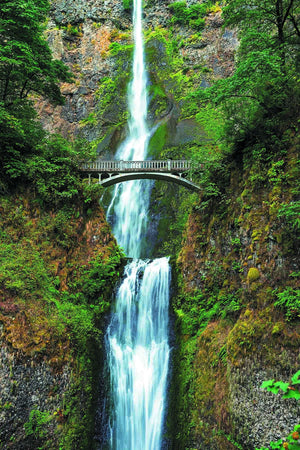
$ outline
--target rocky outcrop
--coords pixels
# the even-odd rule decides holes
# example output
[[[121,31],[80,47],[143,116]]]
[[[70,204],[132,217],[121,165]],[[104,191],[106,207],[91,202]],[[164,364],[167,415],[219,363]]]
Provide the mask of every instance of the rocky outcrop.
[[[252,359],[245,358],[241,367],[231,367],[228,373],[229,385],[229,407],[231,418],[233,425],[233,432],[237,440],[243,443],[243,447],[248,448],[259,448],[270,443],[286,437],[299,422],[300,412],[300,408],[296,399],[284,399],[271,393],[261,389],[262,382],[266,380],[272,379],[289,381],[293,373],[277,366],[266,368],[265,364],[257,356]],[[285,357],[291,359],[287,364],[293,365],[295,354],[286,351]]]
[[[66,102],[64,106],[55,108],[43,101],[37,102],[37,108],[44,126],[49,132],[58,131],[67,137],[83,136],[91,141],[95,141],[99,151],[109,148],[113,152],[124,133],[122,131],[126,125],[126,89],[130,74],[130,61],[131,57],[129,53],[117,54],[111,50],[111,44],[118,45],[118,49],[131,44],[131,11],[123,8],[122,1],[82,1],[78,2],[57,0],[52,2],[51,18],[47,27],[48,40],[55,57],[65,62],[74,74],[74,83],[62,85],[62,91],[65,96]],[[236,33],[228,30],[223,30],[220,9],[206,16],[206,26],[201,35],[188,26],[174,25],[172,34],[167,38],[176,41],[181,38],[179,53],[183,65],[176,70],[191,70],[195,73],[207,67],[206,75],[200,80],[201,86],[207,86],[211,77],[223,77],[231,74],[234,66],[234,53],[237,46]],[[174,98],[174,81],[170,82],[171,71],[167,68],[172,64],[168,56],[156,54],[155,62],[160,66],[153,67],[152,61],[147,56],[150,75],[150,84],[155,84],[157,80],[163,78],[156,72],[163,70],[165,64],[165,75],[162,87],[168,104],[167,109],[163,110],[155,101],[149,106],[149,120],[152,124],[162,119],[172,109],[177,111],[175,115],[170,116],[172,133],[178,121],[178,103]],[[169,30],[172,14],[168,6],[173,2],[149,1],[146,5],[144,23],[146,33],[159,28],[162,32]],[[107,90],[98,89],[106,79],[111,79],[115,83],[118,94],[118,104],[111,110],[103,110],[107,100]],[[123,71],[125,78],[121,81],[117,81]],[[155,37],[150,43],[154,46]],[[159,40],[156,45],[163,45]],[[115,99],[108,99],[113,104]]]

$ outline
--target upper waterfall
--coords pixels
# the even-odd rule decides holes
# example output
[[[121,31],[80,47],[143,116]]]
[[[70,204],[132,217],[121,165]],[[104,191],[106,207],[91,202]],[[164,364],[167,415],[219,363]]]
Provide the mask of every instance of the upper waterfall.
[[[129,117],[128,124],[129,131],[126,139],[120,146],[116,154],[116,159],[125,160],[144,160],[147,156],[147,150],[149,138],[149,132],[146,121],[147,113],[147,74],[145,66],[145,61],[142,22],[142,0],[134,0],[134,11],[133,15],[134,35],[134,50],[133,59],[132,80],[129,85],[128,94]],[[130,181],[116,187],[114,193],[111,203],[108,209],[107,216],[114,210],[113,231],[120,246],[124,249],[126,254],[131,257],[136,258],[141,257],[141,244],[143,233],[145,232],[147,223],[147,214],[151,182],[139,181]]]

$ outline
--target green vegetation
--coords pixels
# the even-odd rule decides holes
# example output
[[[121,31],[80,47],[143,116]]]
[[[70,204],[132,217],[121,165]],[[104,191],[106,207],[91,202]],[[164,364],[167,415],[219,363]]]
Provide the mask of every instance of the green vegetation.
[[[300,289],[293,289],[292,287],[289,287],[281,292],[275,291],[274,292],[276,295],[277,299],[274,304],[277,307],[281,309],[285,312],[286,318],[288,320],[294,320],[300,316]]]
[[[81,183],[78,168],[81,161],[92,155],[84,142],[71,143],[59,136],[48,137],[37,119],[33,104],[34,99],[39,96],[49,99],[54,105],[63,104],[64,100],[60,92],[58,83],[62,81],[69,82],[73,79],[68,69],[61,61],[54,60],[43,34],[45,28],[43,24],[49,10],[49,3],[45,1],[35,2],[31,0],[27,2],[6,1],[3,6],[0,30],[1,41],[0,50],[0,139],[1,143],[0,164],[0,187],[2,191],[31,183],[37,191],[40,200],[49,205],[54,205],[71,200],[78,195]]]
[[[62,28],[67,34],[71,36],[80,37],[82,36],[82,32],[81,30],[82,26],[75,26],[69,23],[66,27],[62,27]]]
[[[29,421],[24,424],[25,432],[26,436],[29,436],[33,435],[36,440],[41,439],[45,437],[47,433],[47,430],[46,425],[53,419],[48,411],[41,411],[34,409],[30,411],[29,417]]]
[[[173,15],[171,19],[171,24],[180,24],[187,25],[192,28],[199,30],[203,29],[205,25],[205,17],[211,6],[211,2],[207,2],[199,4],[195,4],[188,7],[187,6],[185,1],[178,1],[180,2],[170,3],[169,7]]]
[[[280,218],[284,219],[289,227],[294,231],[296,231],[300,229],[300,201],[296,200],[297,201],[292,201],[291,203],[283,205],[279,210],[278,213],[278,218]]]
[[[299,6],[294,0],[232,0],[222,9],[226,27],[239,27],[240,46],[236,54],[235,74],[221,81],[208,66],[186,64],[185,55],[189,44],[199,43],[208,14],[220,12],[220,5],[207,2],[187,6],[185,1],[168,5],[172,15],[168,29],[158,27],[145,31],[146,56],[149,72],[150,113],[158,127],[150,141],[151,156],[159,158],[187,158],[196,161],[190,174],[203,188],[200,196],[164,183],[155,183],[151,209],[159,220],[155,254],[170,254],[177,259],[174,275],[178,283],[172,304],[177,337],[170,404],[174,416],[169,418],[173,446],[179,449],[191,447],[196,442],[204,448],[242,448],[241,436],[248,426],[246,422],[240,436],[233,426],[228,394],[245,371],[248,378],[260,365],[292,371],[296,365],[299,346],[299,275],[295,268],[299,233],[299,51]],[[43,35],[44,23],[49,7],[47,0],[3,2],[0,27],[0,295],[0,316],[4,337],[11,347],[28,358],[45,359],[56,372],[68,364],[72,370],[71,385],[58,411],[33,410],[24,426],[27,440],[32,439],[32,448],[52,448],[48,441],[55,427],[61,449],[90,449],[93,423],[93,394],[103,336],[101,329],[104,316],[110,308],[110,293],[118,277],[123,257],[112,238],[98,203],[101,190],[97,184],[86,185],[78,170],[80,162],[95,155],[89,144],[80,139],[71,143],[58,135],[47,136],[39,123],[32,103],[40,96],[47,97],[54,105],[64,103],[57,83],[73,81],[62,62],[54,61]],[[113,75],[100,79],[95,111],[81,121],[81,126],[99,130],[100,138],[92,144],[94,148],[109,136],[115,146],[127,121],[126,93],[131,71],[132,44],[116,30],[110,35],[113,41],[104,55],[114,66]],[[203,136],[182,145],[171,145],[168,117],[194,120],[203,131]],[[297,427],[283,443],[272,443],[271,448],[298,448]],[[67,25],[64,30],[74,42],[82,35],[81,26]],[[133,2],[123,0],[123,10],[130,10]],[[1,408],[11,411],[15,406],[8,401]],[[205,89],[199,87],[204,79],[212,86]],[[274,390],[281,386],[272,381],[267,387]],[[204,164],[205,171],[199,169],[199,163]],[[238,372],[234,382],[230,376]],[[183,25],[183,34],[177,32]]]
[[[133,4],[133,0],[122,0],[123,2],[123,9],[126,11],[128,11],[132,9]]]
[[[61,416],[53,416],[55,411],[48,411],[53,417],[51,428],[39,428],[36,415],[25,428],[29,440],[31,428],[37,446],[52,439],[51,434],[56,426],[63,424],[58,430],[58,436],[64,443],[64,448],[73,448],[76,442],[77,448],[88,449],[92,437],[94,402],[93,392],[97,389],[96,383],[99,366],[99,355],[102,345],[102,334],[103,316],[109,310],[112,290],[119,276],[122,256],[112,238],[108,238],[110,231],[96,202],[87,204],[93,209],[91,213],[87,214],[88,209],[85,203],[74,204],[72,208],[56,208],[55,212],[41,208],[30,192],[26,194],[8,195],[1,197],[0,206],[1,215],[0,226],[0,263],[1,267],[0,282],[0,318],[2,325],[2,337],[17,351],[26,356],[38,360],[42,358],[56,371],[65,366],[71,366],[73,372],[71,389],[72,393],[66,394],[64,403],[61,407]],[[99,244],[92,250],[90,240],[99,235]],[[85,414],[81,412],[83,400],[85,407]],[[54,448],[50,444],[42,448]],[[16,406],[12,403],[11,410]],[[39,434],[40,429],[45,435]]]
[[[50,6],[48,0],[40,0],[36,2],[32,0],[25,1],[5,1],[2,5],[0,31],[1,40],[0,53],[0,96],[1,108],[10,108],[12,116],[17,106],[32,93],[42,95],[57,104],[61,104],[63,100],[57,82],[70,80],[70,73],[61,61],[53,60],[51,52],[43,34],[45,28],[43,23],[46,19]]]
[[[233,152],[242,152],[251,156],[250,152],[265,160],[276,154],[283,154],[287,143],[285,134],[287,127],[296,126],[299,114],[299,98],[300,94],[299,77],[299,63],[296,50],[300,39],[296,18],[299,13],[299,8],[293,0],[286,0],[266,1],[264,5],[255,0],[251,1],[251,8],[247,7],[248,3],[244,0],[234,0],[224,8],[223,14],[226,26],[238,26],[240,31],[240,45],[237,56],[237,65],[234,75],[223,80],[219,80],[210,88],[203,91],[199,91],[194,95],[204,102],[208,102],[209,107],[217,104],[224,114],[224,133],[223,137],[228,143]]]
[[[175,393],[180,392],[180,399],[172,405],[177,414],[177,422],[170,425],[172,431],[181,430],[175,438],[177,448],[184,448],[189,443],[198,442],[205,448],[238,448],[247,442],[247,418],[243,430],[232,430],[230,404],[227,391],[242,383],[239,370],[242,366],[248,375],[260,367],[257,358],[267,367],[294,370],[297,364],[297,347],[299,343],[299,289],[297,277],[292,261],[297,259],[299,208],[299,100],[300,96],[298,47],[300,38],[297,22],[300,8],[293,0],[268,2],[237,0],[228,3],[223,11],[226,26],[239,26],[240,45],[236,55],[236,70],[232,76],[221,80],[209,73],[210,88],[198,89],[195,77],[192,88],[188,81],[181,102],[183,118],[195,118],[205,131],[207,139],[183,146],[181,154],[205,165],[204,175],[195,165],[190,174],[202,187],[202,194],[192,208],[183,237],[182,248],[177,261],[178,275],[178,292],[173,301],[178,335],[178,349],[175,356]],[[188,24],[187,8],[183,2],[177,2],[174,8],[173,22]],[[298,440],[290,434],[288,447],[275,443],[273,448],[299,448]],[[168,157],[175,158],[179,148],[169,149]],[[230,371],[239,373],[235,381],[230,380]],[[251,360],[249,368],[245,367],[245,361]],[[227,435],[232,441],[224,442]],[[282,347],[287,349],[282,356]],[[174,219],[180,221],[180,214]]]

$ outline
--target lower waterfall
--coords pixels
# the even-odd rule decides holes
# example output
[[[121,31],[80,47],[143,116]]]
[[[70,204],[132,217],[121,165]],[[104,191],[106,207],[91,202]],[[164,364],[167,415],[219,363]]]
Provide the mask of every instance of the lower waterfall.
[[[168,258],[161,258],[153,261],[134,260],[128,264],[125,270],[125,278],[118,291],[116,302],[116,311],[112,316],[106,338],[106,344],[111,377],[111,381],[114,409],[111,430],[111,448],[119,450],[158,450],[161,446],[161,438],[163,423],[167,376],[170,350],[168,343],[168,313],[170,274]]]

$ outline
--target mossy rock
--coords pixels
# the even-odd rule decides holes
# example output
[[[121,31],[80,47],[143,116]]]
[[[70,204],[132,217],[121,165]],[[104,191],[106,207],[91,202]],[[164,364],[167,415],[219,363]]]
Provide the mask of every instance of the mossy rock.
[[[258,280],[260,277],[260,273],[258,269],[253,267],[251,268],[250,268],[247,275],[247,279],[248,283],[251,283]]]

